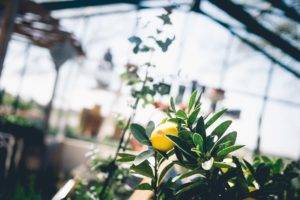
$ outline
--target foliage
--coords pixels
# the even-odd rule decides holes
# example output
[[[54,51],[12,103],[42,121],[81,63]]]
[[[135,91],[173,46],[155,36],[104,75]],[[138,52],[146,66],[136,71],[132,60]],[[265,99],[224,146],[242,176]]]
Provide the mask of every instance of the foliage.
[[[154,82],[154,78],[150,77],[148,73],[148,69],[156,67],[155,65],[150,62],[147,62],[139,66],[131,64],[126,65],[126,71],[120,76],[127,84],[131,86],[131,95],[135,98],[141,99],[144,103],[144,105],[151,103],[153,103],[153,98],[156,94],[165,95],[166,88],[163,84],[159,84]],[[155,34],[150,35],[144,37],[135,35],[130,37],[128,40],[133,46],[133,53],[137,54],[140,53],[148,53],[148,52],[152,54],[154,51],[161,50],[162,52],[166,52],[175,39],[175,36],[171,37],[162,38],[163,27],[160,29],[156,30]],[[162,22],[162,26],[172,25],[170,16],[172,12],[170,10],[166,10],[167,12],[157,16]],[[146,68],[146,73],[145,77],[140,75],[139,72]]]
[[[243,199],[249,197],[257,199],[297,199],[299,196],[299,191],[294,190],[292,184],[292,180],[299,175],[299,167],[294,163],[285,164],[281,159],[273,160],[264,156],[255,158],[253,165],[232,155],[232,153],[244,146],[235,144],[237,135],[235,131],[226,133],[232,121],[226,121],[216,124],[219,119],[226,110],[222,110],[206,118],[200,114],[201,108],[200,95],[195,91],[190,98],[187,111],[176,109],[173,99],[170,100],[171,108],[168,114],[167,121],[171,121],[177,123],[179,133],[178,136],[166,135],[174,144],[174,148],[167,152],[161,152],[153,148],[149,136],[149,127],[144,128],[137,124],[131,124],[131,130],[134,136],[140,143],[148,146],[148,150],[141,153],[136,156],[129,154],[119,154],[120,160],[131,162],[131,172],[152,179],[148,183],[144,183],[138,186],[137,189],[144,190],[152,190],[154,193],[154,199],[183,199],[188,196],[191,199]],[[173,177],[165,176],[176,165],[182,167],[185,171]],[[154,157],[155,162],[151,162]]]
[[[35,107],[39,107],[39,105],[35,102],[33,100],[29,101],[25,100],[21,98],[20,97],[17,103],[16,99],[17,98],[8,93],[7,93],[3,90],[1,90],[0,93],[0,97],[2,105],[14,107],[17,106],[18,109],[21,110],[26,111],[31,109]]]
[[[121,77],[132,88],[131,93],[136,100],[130,117],[125,124],[116,154],[118,155],[110,160],[93,159],[90,169],[98,174],[102,174],[102,178],[97,178],[86,183],[82,182],[78,185],[75,199],[117,199],[116,192],[121,190],[127,184],[121,184],[132,177],[131,175],[148,178],[148,182],[142,183],[132,189],[153,191],[153,198],[162,200],[167,199],[199,199],[203,200],[224,199],[244,199],[250,197],[257,199],[299,199],[299,193],[299,173],[299,166],[294,163],[286,163],[280,160],[275,160],[265,157],[257,157],[252,164],[233,155],[234,152],[244,146],[236,144],[237,132],[228,130],[231,123],[230,119],[218,124],[219,119],[225,113],[225,109],[218,112],[208,117],[201,115],[200,93],[194,92],[190,98],[187,110],[177,109],[172,97],[165,121],[170,121],[177,124],[178,136],[172,135],[165,136],[173,143],[174,147],[165,153],[153,148],[150,137],[155,127],[154,122],[149,122],[146,127],[131,122],[134,116],[140,99],[146,104],[153,102],[153,98],[157,93],[166,94],[164,86],[154,82],[153,78],[149,76],[148,70],[156,66],[150,62],[137,66],[129,63]],[[163,27],[156,28],[156,34],[148,36],[141,36],[135,35],[129,38],[133,46],[133,53],[153,53],[157,48],[165,53],[176,37],[162,38]],[[146,146],[148,149],[136,155],[129,152],[121,152],[121,148],[125,150],[131,135],[125,140],[123,140],[129,126],[130,131],[137,141]],[[171,25],[170,10],[158,17],[162,22],[162,26]],[[175,166],[180,167],[181,171],[175,170]],[[124,168],[125,164],[130,165],[129,169]]]
[[[6,124],[8,123],[13,124],[24,127],[30,127],[34,126],[34,123],[31,121],[23,117],[14,115],[4,115],[6,116],[1,116],[0,120],[1,120],[2,123]]]
[[[14,200],[40,200],[42,199],[40,194],[39,193],[35,191],[34,186],[34,180],[35,179],[31,178],[30,183],[28,187],[24,187],[19,184],[17,185],[14,193],[11,199]]]
[[[84,180],[80,180],[75,189],[74,197],[72,199],[78,200],[82,200],[99,199],[100,194],[103,188],[103,184],[104,180],[102,176],[103,174],[107,174],[109,171],[116,170],[112,179],[112,183],[103,196],[104,199],[108,200],[123,199],[128,197],[132,193],[132,189],[128,185],[129,169],[119,167],[119,168],[112,164],[111,159],[104,160],[98,157],[97,152],[93,152],[93,153],[90,157],[90,163],[89,161],[90,168],[90,172],[93,176],[93,179],[88,181]]]

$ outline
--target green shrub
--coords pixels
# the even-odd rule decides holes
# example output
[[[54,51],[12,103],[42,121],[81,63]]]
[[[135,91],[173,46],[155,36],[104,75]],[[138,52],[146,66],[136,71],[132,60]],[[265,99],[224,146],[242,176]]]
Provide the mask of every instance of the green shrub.
[[[299,182],[299,166],[293,162],[285,163],[280,159],[273,160],[264,156],[255,158],[252,164],[231,154],[244,146],[235,144],[237,135],[235,131],[226,133],[232,121],[225,121],[214,126],[226,110],[222,110],[209,117],[205,117],[199,114],[201,110],[200,95],[195,91],[189,100],[188,111],[180,110],[176,110],[175,105],[172,98],[170,103],[171,107],[168,113],[168,118],[163,121],[171,121],[177,124],[178,132],[178,136],[172,135],[166,135],[174,143],[174,148],[167,152],[160,152],[153,147],[149,137],[154,128],[153,126],[144,128],[140,125],[136,124],[131,124],[131,130],[136,139],[141,143],[148,146],[147,150],[137,155],[127,154],[119,154],[119,161],[131,162],[131,172],[152,179],[147,183],[142,183],[135,189],[142,190],[150,190],[154,192],[154,199],[193,199],[201,200],[205,199],[209,200],[216,199],[243,199],[251,197],[255,199],[284,199],[288,200],[299,199],[299,189],[295,188],[293,181]],[[174,168],[175,165],[181,166],[184,172],[171,177],[166,176],[167,172]],[[151,159],[156,160],[151,163]]]

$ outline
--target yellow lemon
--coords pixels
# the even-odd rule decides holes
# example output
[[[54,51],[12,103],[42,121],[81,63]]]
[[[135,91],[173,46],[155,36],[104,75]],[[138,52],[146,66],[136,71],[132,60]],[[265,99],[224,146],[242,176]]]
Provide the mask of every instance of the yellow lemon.
[[[173,135],[177,136],[178,135],[178,131],[177,124],[176,124],[172,122],[165,122],[156,127],[151,134],[151,135],[150,139],[153,147],[154,148],[160,151],[166,152],[172,149],[173,148],[173,144],[172,141],[165,135]]]

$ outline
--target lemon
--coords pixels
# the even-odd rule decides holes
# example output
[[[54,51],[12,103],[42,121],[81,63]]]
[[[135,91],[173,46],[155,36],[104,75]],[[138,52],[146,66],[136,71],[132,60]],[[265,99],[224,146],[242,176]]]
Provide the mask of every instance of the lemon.
[[[163,152],[166,152],[172,149],[174,145],[173,145],[172,141],[165,135],[172,135],[176,136],[178,135],[178,131],[177,124],[176,124],[172,122],[165,122],[156,127],[151,134],[151,136],[150,138],[153,148]]]

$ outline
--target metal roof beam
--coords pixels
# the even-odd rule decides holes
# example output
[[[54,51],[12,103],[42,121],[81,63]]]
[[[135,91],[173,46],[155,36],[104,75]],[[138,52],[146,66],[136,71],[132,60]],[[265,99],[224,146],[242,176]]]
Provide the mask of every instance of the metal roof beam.
[[[297,22],[298,24],[300,21],[300,15],[297,11],[297,10],[292,7],[291,7],[284,2],[285,1],[279,0],[265,0],[268,2],[273,6],[278,9],[282,11],[283,11],[284,15],[289,18]]]
[[[50,11],[66,9],[79,8],[80,8],[91,6],[96,6],[113,4],[117,4],[122,3],[138,5],[140,2],[140,0],[112,0],[114,1],[108,0],[70,0],[66,1],[61,1],[45,2],[40,4],[46,9]]]
[[[244,25],[245,25],[246,29],[246,30],[259,36],[267,41],[272,45],[276,47],[293,58],[298,61],[300,61],[300,50],[296,47],[280,36],[267,28],[261,24],[252,16],[247,12],[244,10],[243,6],[234,3],[233,1],[229,0],[224,1],[216,0],[207,0],[217,7],[227,13],[227,14],[235,19]]]
[[[280,67],[282,68],[293,75],[297,78],[299,79],[300,77],[300,73],[293,69],[292,67],[288,66],[280,61],[278,60],[262,48],[257,45],[251,41],[245,38],[238,33],[228,24],[223,22],[212,16],[208,14],[203,12],[204,11],[199,11],[199,13],[204,14],[202,15],[206,16],[229,31],[230,33],[238,38],[244,43],[246,44],[253,49],[259,52],[263,55],[265,56]]]

